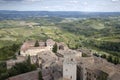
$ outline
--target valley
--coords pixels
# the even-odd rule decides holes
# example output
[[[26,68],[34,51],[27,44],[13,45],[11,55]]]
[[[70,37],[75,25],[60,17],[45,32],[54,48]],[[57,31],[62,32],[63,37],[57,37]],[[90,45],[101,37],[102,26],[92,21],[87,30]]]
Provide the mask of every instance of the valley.
[[[26,40],[41,40],[45,41],[45,40],[50,38],[56,41],[61,42],[65,42],[69,47],[69,48],[73,49],[86,48],[94,51],[98,54],[110,54],[113,56],[120,56],[120,19],[116,17],[98,18],[72,18],[54,17],[39,17],[37,18],[31,18],[11,20],[1,20],[0,23],[0,48],[8,47],[13,45],[14,44],[18,44],[19,46]],[[8,57],[4,58],[3,59],[2,50],[0,53],[0,60],[4,60],[9,58]],[[8,53],[3,53],[6,54],[11,54],[10,52]]]

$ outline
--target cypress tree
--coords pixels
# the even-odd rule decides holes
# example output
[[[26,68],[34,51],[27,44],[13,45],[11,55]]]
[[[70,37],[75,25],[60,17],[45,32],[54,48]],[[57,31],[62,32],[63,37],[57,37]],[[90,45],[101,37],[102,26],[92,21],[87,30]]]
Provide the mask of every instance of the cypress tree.
[[[113,64],[119,64],[119,58],[117,57],[115,57],[113,62],[115,63]]]
[[[34,47],[39,47],[39,44],[38,39],[35,43]]]
[[[40,70],[39,72],[39,80],[43,80],[42,76],[42,72]]]
[[[56,42],[53,46],[52,52],[53,51],[55,53],[57,53],[57,45]]]

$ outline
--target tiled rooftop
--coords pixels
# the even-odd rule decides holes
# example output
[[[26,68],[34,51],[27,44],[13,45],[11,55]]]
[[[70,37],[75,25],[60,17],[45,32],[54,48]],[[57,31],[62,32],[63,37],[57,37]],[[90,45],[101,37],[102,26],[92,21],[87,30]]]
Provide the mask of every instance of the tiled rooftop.
[[[9,78],[8,80],[39,80],[39,76],[38,71],[33,71],[31,72],[25,73],[20,75],[14,76]]]

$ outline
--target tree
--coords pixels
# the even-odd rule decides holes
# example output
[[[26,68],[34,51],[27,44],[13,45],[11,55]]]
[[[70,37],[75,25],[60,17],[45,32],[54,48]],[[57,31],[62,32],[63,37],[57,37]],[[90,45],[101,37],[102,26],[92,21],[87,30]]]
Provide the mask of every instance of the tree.
[[[13,67],[8,70],[9,77],[14,76],[20,74],[22,74],[28,72],[33,71],[37,69],[36,65],[32,64],[27,63],[29,62],[23,62],[21,63],[16,63]]]
[[[78,49],[79,47],[79,45],[77,43],[75,46],[75,49]]]
[[[34,47],[39,47],[39,44],[38,39],[35,43]]]
[[[30,64],[31,64],[30,54],[27,59],[27,63]]]
[[[82,57],[88,57],[88,55],[84,53],[82,53]]]
[[[45,46],[47,46],[47,43],[45,41]]]
[[[55,53],[57,53],[57,45],[56,42],[53,46],[52,52],[53,51]]]
[[[18,52],[18,55],[20,55],[20,49]]]
[[[109,55],[107,59],[109,63],[110,62],[113,62],[113,59],[111,55]]]
[[[21,44],[12,44],[14,45],[7,46],[0,48],[0,60],[7,60],[11,58],[16,57],[14,56],[16,52],[18,52],[20,45]]]
[[[102,54],[101,57],[102,58],[106,58],[107,57],[106,54]]]
[[[39,72],[39,80],[43,80],[42,76],[42,72],[40,70]]]
[[[119,58],[117,57],[115,57],[113,63],[115,64],[119,64]]]
[[[8,79],[8,75],[6,62],[0,62],[0,80],[6,80],[7,77]]]

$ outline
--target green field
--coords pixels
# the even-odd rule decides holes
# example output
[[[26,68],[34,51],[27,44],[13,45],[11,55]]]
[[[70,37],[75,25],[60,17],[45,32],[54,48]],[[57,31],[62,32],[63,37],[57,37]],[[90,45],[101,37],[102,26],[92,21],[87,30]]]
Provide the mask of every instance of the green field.
[[[105,52],[109,54],[120,56],[120,27],[119,18],[110,18],[104,19],[100,18],[82,19],[71,19],[48,17],[49,18],[45,17],[35,19],[30,18],[23,20],[8,20],[0,21],[0,48],[7,47],[5,46],[10,46],[17,43],[21,44],[23,41],[28,40],[45,40],[49,38],[53,39],[53,40],[61,42],[65,42],[69,47],[73,49],[77,49],[83,47],[85,47],[94,50]],[[4,54],[2,53],[0,53],[0,54]],[[0,57],[2,57],[1,55]]]

